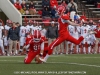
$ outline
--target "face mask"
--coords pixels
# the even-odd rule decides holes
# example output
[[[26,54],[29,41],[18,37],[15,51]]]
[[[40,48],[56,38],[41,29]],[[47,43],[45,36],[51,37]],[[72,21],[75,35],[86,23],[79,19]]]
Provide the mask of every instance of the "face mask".
[[[34,42],[39,42],[40,40],[41,39],[34,38]]]

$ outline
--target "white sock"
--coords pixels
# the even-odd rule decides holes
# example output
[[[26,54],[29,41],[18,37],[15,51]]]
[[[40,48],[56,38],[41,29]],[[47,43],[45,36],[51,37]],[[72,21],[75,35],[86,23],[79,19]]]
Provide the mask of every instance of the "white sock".
[[[44,58],[45,61],[47,61],[47,59],[48,59],[50,55],[47,54]]]
[[[88,47],[88,53],[90,53],[91,49],[91,47],[92,46]]]
[[[79,52],[80,54],[80,49],[81,49],[79,46]]]
[[[73,49],[73,42],[71,45],[71,52]]]
[[[16,54],[18,54],[18,50],[16,50]]]
[[[79,46],[77,44],[76,48],[78,54],[79,52]]]
[[[83,52],[86,53],[86,49],[87,48],[83,47]]]

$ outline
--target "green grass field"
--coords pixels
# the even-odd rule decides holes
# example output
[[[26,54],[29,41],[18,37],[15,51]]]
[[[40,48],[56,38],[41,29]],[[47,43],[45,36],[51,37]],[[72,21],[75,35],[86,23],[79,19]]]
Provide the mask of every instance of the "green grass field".
[[[80,54],[78,55],[75,54],[71,55],[53,55],[48,59],[47,63],[41,64],[35,64],[34,60],[31,64],[24,64],[23,61],[25,56],[8,56],[10,57],[4,56],[0,56],[0,75],[100,75],[100,54],[86,54],[82,55],[84,54]]]

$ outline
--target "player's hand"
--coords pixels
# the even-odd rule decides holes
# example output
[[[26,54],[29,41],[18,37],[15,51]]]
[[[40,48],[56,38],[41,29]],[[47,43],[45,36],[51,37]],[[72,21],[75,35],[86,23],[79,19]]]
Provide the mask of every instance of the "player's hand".
[[[39,56],[42,57],[43,55],[43,53],[40,53]]]

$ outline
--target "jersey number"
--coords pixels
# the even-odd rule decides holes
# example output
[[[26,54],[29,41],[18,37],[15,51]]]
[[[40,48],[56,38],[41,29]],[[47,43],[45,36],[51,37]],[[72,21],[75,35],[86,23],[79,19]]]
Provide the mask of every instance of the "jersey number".
[[[22,33],[26,33],[26,30],[24,29],[23,28]]]
[[[34,49],[35,51],[39,49],[40,46],[38,45],[34,45],[33,47],[33,51]]]

